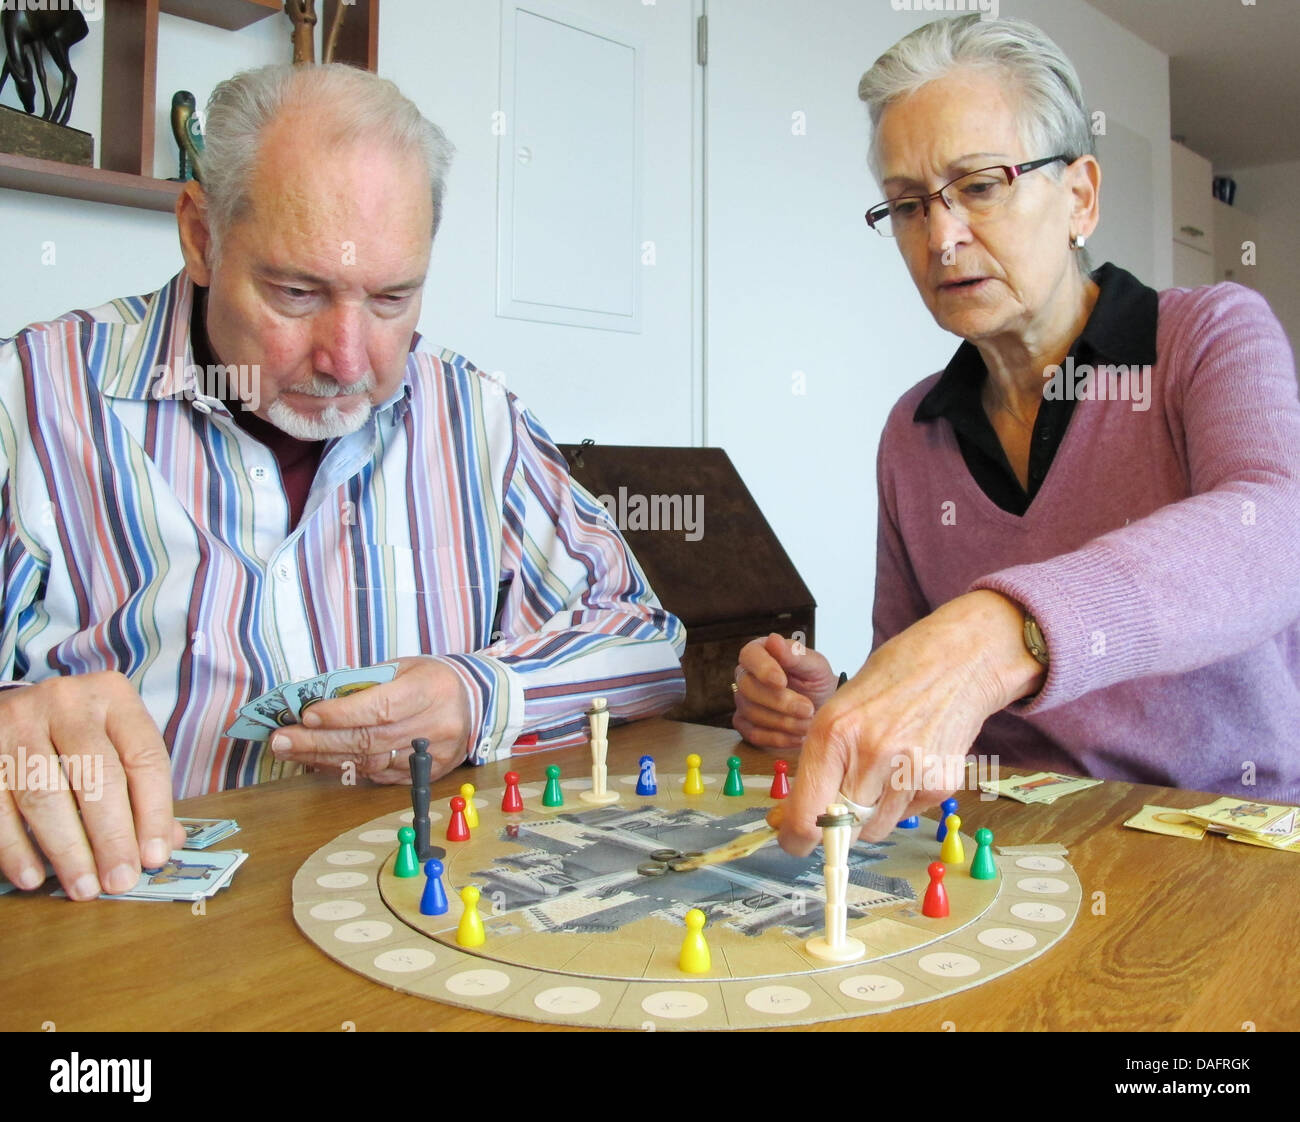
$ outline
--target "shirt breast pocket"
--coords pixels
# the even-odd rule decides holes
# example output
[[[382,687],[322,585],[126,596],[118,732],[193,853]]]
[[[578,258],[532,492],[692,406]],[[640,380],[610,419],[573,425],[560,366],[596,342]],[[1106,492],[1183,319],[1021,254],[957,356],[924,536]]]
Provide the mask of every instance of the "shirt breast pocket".
[[[387,629],[401,653],[465,653],[486,647],[490,640],[495,594],[494,586],[485,587],[464,571],[461,557],[448,547],[420,549],[381,543],[354,544],[358,565],[358,610],[388,621]]]

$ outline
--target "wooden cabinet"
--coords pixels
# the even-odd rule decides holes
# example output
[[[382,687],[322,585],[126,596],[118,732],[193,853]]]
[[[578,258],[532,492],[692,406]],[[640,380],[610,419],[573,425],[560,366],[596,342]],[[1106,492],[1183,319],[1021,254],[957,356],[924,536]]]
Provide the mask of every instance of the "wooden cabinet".
[[[730,687],[741,647],[774,631],[814,647],[816,606],[814,598],[723,449],[573,445],[560,445],[573,477],[610,510],[661,603],[684,623],[688,637],[682,661],[687,690],[684,701],[666,714],[669,718],[728,727],[735,707]]]

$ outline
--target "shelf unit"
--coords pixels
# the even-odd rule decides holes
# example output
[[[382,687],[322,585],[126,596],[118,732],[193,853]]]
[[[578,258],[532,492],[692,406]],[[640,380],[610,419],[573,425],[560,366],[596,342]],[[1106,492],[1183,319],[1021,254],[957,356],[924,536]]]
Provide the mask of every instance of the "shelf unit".
[[[99,168],[89,168],[0,152],[0,187],[170,213],[182,184],[156,178],[152,173],[154,162],[154,124],[156,111],[156,71],[159,12],[233,31],[284,11],[280,0],[116,0],[106,8]],[[355,0],[349,7],[339,38],[336,61],[377,70],[379,0]],[[328,29],[342,0],[325,0],[319,22]],[[287,56],[291,31],[286,19],[285,42]]]

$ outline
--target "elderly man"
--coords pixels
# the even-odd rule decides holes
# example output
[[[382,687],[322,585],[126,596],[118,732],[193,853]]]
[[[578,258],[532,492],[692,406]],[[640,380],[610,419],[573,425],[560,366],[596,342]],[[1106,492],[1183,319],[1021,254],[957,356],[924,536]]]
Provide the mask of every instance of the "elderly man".
[[[41,851],[73,899],[125,891],[181,841],[171,798],[245,785],[312,765],[400,782],[413,736],[429,737],[436,771],[579,740],[588,698],[606,694],[615,717],[649,716],[681,696],[681,625],[661,608],[603,507],[571,483],[563,460],[538,424],[504,389],[454,353],[428,349],[415,333],[451,147],[391,83],[348,67],[265,67],[222,84],[209,105],[202,185],[188,184],[176,205],[185,270],[159,292],[33,326],[0,345],[0,452],[3,456],[3,609],[0,643],[0,827],[0,871],[24,889],[42,882]],[[391,682],[316,705],[264,742],[223,735],[248,700],[281,682],[386,662],[398,664]]]

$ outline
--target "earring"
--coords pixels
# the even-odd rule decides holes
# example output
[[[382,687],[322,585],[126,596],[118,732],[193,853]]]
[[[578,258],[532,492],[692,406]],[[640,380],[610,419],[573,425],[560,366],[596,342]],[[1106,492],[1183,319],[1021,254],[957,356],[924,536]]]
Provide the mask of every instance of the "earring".
[[[1082,235],[1074,235],[1071,239],[1071,247],[1076,250],[1083,249],[1086,243],[1086,238]]]

